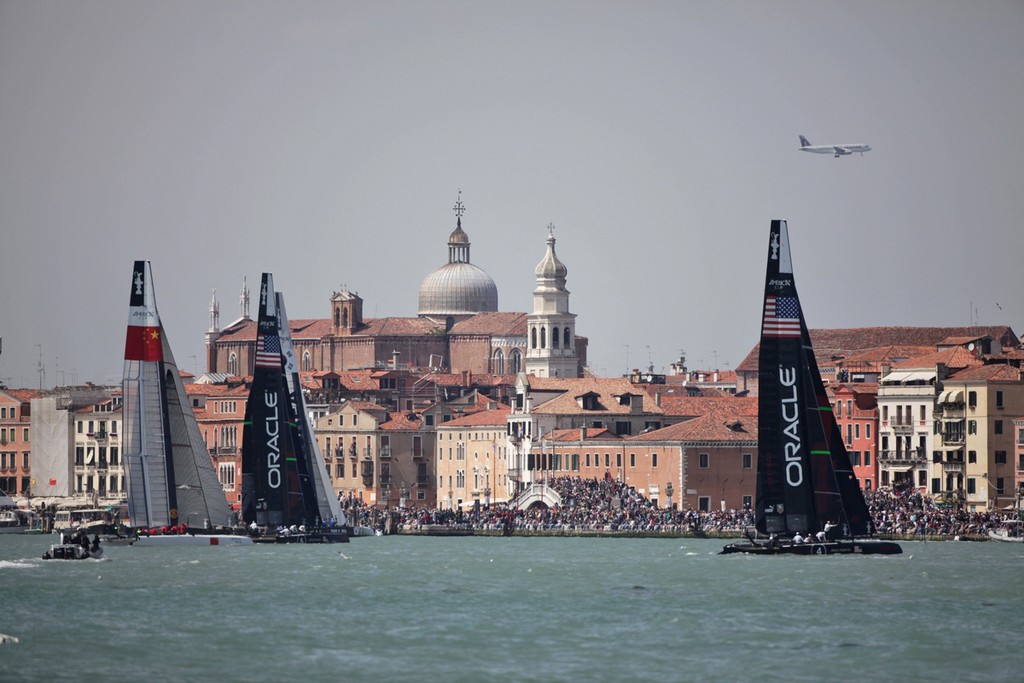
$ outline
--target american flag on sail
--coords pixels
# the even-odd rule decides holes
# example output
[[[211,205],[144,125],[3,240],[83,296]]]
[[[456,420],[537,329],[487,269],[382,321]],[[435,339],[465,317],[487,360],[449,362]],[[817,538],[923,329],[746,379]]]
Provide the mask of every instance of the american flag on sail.
[[[801,328],[799,316],[799,305],[796,297],[777,296],[767,296],[765,303],[764,320],[762,334],[768,336],[789,338],[801,336]]]
[[[255,367],[280,369],[282,366],[282,361],[280,339],[276,334],[264,335],[257,345],[257,350],[255,360]]]

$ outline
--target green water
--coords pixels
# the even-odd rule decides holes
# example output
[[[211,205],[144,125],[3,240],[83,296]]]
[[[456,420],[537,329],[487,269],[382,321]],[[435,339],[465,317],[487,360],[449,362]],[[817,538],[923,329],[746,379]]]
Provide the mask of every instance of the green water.
[[[0,536],[0,632],[21,640],[0,646],[0,681],[236,681],[815,681],[819,680],[1020,681],[1024,675],[1024,545],[993,543],[905,543],[903,556],[758,557],[716,554],[725,542],[688,539],[362,537],[344,545],[160,548],[108,547],[103,561],[42,562],[50,537]]]

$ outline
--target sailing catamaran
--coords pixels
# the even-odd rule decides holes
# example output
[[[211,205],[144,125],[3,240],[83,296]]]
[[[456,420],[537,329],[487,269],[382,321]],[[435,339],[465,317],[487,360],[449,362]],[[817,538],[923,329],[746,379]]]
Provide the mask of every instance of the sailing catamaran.
[[[312,432],[300,382],[282,293],[275,292],[271,273],[262,276],[253,381],[246,407],[242,449],[242,515],[245,522],[261,529],[261,540],[312,542],[347,542],[346,521]]]
[[[817,366],[794,281],[786,221],[776,220],[771,222],[759,356],[758,449],[755,521],[756,531],[767,536],[763,541],[749,535],[747,541],[726,545],[722,553],[785,554],[901,554],[902,548],[895,542],[858,539],[874,534],[874,525],[846,451]]]
[[[150,263],[136,260],[133,270],[123,378],[123,420],[122,447],[125,472],[129,520],[139,534],[137,545],[207,545],[252,544],[248,536],[231,533],[233,518],[187,396],[157,310]],[[149,529],[166,530],[176,533],[149,534]]]

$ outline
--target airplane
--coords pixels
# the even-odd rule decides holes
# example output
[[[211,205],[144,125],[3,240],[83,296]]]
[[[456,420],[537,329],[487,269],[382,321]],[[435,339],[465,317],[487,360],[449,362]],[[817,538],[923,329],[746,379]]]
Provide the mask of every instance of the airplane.
[[[821,154],[833,154],[837,158],[844,155],[849,155],[855,152],[859,152],[862,156],[864,152],[871,151],[871,147],[866,144],[821,145],[812,145],[805,136],[801,135],[799,137],[801,145],[800,150],[803,151]]]

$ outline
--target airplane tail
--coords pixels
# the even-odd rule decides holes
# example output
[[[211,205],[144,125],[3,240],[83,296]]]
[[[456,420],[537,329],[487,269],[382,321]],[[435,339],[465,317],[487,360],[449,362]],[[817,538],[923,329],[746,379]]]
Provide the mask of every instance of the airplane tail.
[[[811,144],[804,135],[799,135],[800,143],[801,143],[801,147],[804,147],[811,146]]]

